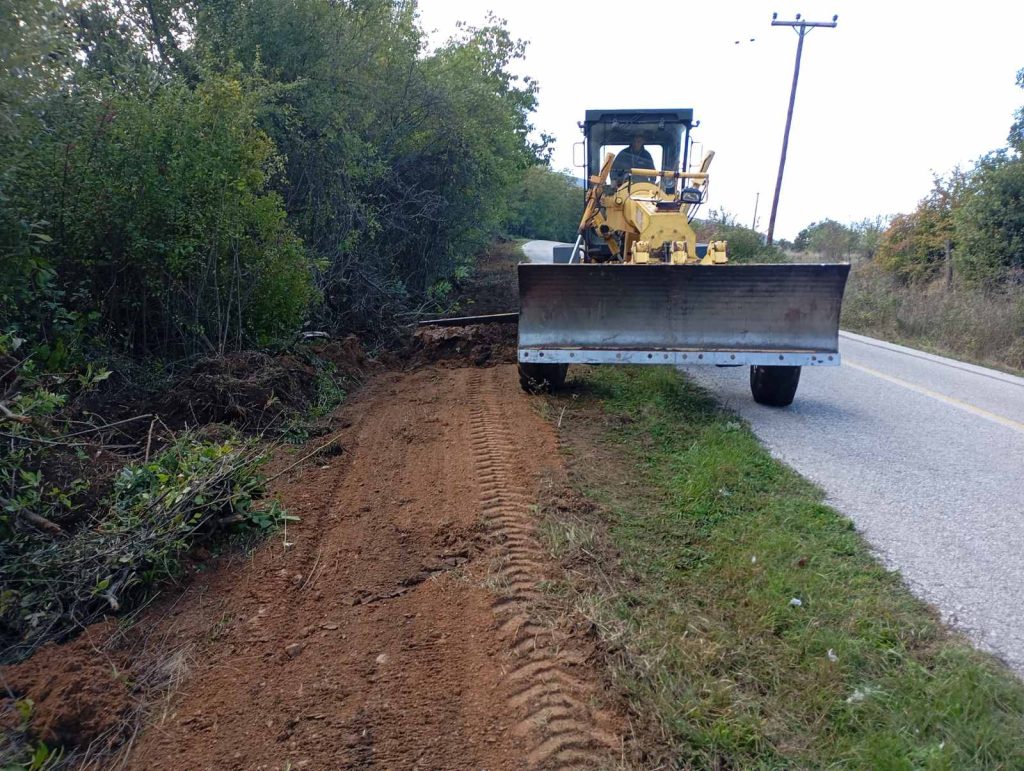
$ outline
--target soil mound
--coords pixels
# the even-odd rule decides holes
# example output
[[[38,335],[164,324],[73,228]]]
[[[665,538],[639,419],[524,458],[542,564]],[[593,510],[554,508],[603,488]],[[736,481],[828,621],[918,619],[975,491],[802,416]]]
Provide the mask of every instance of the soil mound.
[[[455,327],[422,327],[414,334],[414,360],[415,364],[447,363],[462,367],[467,363],[482,367],[516,362],[517,328],[515,324],[483,324]]]
[[[89,627],[81,636],[66,644],[49,643],[24,662],[3,668],[3,678],[14,699],[4,698],[5,713],[15,700],[31,700],[27,729],[31,736],[52,746],[62,745],[68,748],[81,748],[96,742],[114,745],[122,739],[120,730],[132,707],[132,700],[125,671],[128,665],[126,653],[110,649],[110,638],[116,630],[116,621],[107,621]]]
[[[357,336],[349,335],[341,340],[326,340],[313,343],[309,346],[310,352],[319,358],[327,361],[334,365],[337,372],[343,375],[354,376],[362,374],[373,368],[363,349]]]
[[[168,415],[173,423],[193,425],[209,423],[248,424],[266,424],[284,412],[302,410],[308,404],[315,386],[316,368],[292,356],[272,357],[265,353],[249,351],[200,360],[175,386],[164,398],[161,411]]]
[[[241,427],[266,426],[284,414],[305,411],[316,397],[318,368],[300,354],[283,354],[274,356],[258,351],[244,351],[200,360],[175,385],[161,400],[159,411],[171,425],[198,425],[210,423],[224,423]],[[360,379],[371,366],[356,336],[349,336],[341,340],[316,341],[307,348],[311,355],[335,366],[334,376]]]

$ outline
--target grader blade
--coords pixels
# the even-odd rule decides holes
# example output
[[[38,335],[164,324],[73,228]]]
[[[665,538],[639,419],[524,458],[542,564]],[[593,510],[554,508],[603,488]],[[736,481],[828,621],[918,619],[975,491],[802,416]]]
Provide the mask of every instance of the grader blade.
[[[598,264],[519,264],[518,269],[520,300],[518,358],[521,363],[781,365],[785,366],[839,365],[838,336],[840,310],[849,264],[604,265]]]

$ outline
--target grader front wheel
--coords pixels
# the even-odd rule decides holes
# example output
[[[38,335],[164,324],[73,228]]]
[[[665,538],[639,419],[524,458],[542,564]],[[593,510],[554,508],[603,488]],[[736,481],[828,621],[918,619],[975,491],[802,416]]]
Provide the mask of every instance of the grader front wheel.
[[[568,364],[548,364],[520,363],[518,367],[520,384],[524,391],[531,393],[538,393],[554,391],[562,387],[565,381]]]
[[[781,407],[789,406],[793,402],[800,378],[801,366],[763,366],[755,365],[750,367],[750,384],[753,397],[757,403],[770,406]]]

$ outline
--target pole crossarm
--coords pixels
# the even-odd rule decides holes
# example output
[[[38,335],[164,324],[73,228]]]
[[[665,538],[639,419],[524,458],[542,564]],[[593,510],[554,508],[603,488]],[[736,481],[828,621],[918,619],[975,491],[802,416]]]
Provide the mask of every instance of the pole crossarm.
[[[783,21],[773,20],[770,26],[808,27],[806,28],[821,27],[833,28],[837,27],[837,21],[825,22],[810,22],[803,20]]]

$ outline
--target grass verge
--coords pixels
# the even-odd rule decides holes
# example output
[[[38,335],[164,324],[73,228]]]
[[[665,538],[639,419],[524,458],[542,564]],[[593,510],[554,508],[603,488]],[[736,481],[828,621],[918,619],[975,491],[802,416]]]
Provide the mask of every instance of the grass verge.
[[[545,538],[570,574],[555,590],[590,618],[607,651],[611,678],[629,700],[634,719],[633,763],[643,768],[815,768],[940,769],[1024,767],[1024,685],[1003,667],[942,626],[935,614],[874,560],[850,522],[823,503],[822,492],[769,455],[743,423],[674,371],[657,368],[578,369],[571,390],[548,403],[558,418],[576,489],[597,506],[555,504],[546,507]]]

